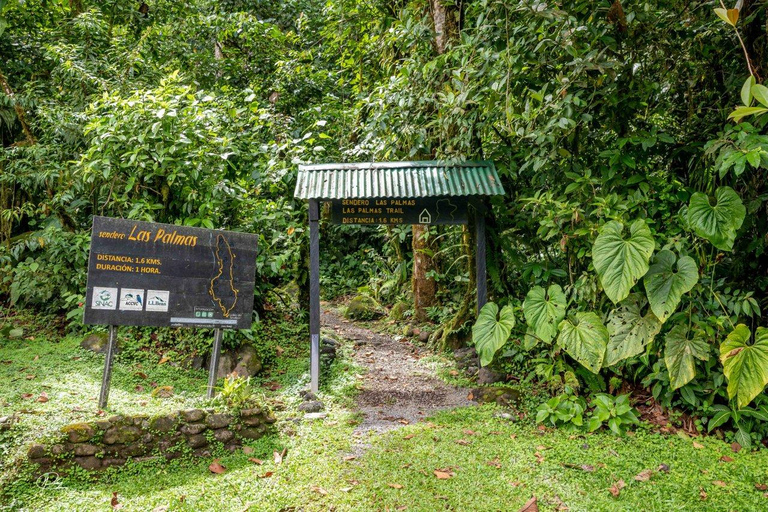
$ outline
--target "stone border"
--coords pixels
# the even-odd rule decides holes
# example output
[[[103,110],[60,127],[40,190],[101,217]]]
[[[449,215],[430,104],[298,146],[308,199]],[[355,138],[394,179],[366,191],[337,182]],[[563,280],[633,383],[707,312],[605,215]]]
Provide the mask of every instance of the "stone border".
[[[53,471],[64,473],[76,467],[92,471],[123,465],[130,460],[143,461],[163,458],[169,460],[188,455],[203,457],[211,455],[211,449],[218,445],[233,452],[246,440],[258,439],[267,433],[276,419],[269,410],[256,406],[237,411],[217,411],[213,409],[193,409],[152,417],[146,415],[124,416],[113,416],[108,419],[72,424],[62,427],[60,436],[30,445],[27,451],[27,456],[30,462],[37,465],[37,475]]]

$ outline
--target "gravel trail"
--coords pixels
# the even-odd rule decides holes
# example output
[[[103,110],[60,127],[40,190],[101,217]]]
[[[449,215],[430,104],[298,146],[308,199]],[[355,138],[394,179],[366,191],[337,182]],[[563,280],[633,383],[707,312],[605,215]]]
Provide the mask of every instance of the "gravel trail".
[[[323,310],[321,318],[322,326],[340,337],[354,342],[353,360],[369,370],[364,376],[362,392],[357,397],[358,408],[364,415],[364,419],[355,432],[356,437],[371,432],[383,432],[417,422],[442,409],[474,405],[467,397],[471,390],[451,386],[440,380],[429,370],[418,364],[418,359],[429,352],[425,348],[416,346],[406,339],[396,339],[389,335],[381,334],[359,326],[328,310]]]

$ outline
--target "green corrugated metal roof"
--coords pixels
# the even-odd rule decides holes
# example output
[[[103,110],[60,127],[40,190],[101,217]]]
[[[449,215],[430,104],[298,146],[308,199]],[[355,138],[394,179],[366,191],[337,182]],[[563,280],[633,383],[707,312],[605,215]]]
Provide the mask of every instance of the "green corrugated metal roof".
[[[299,166],[298,178],[294,196],[300,199],[315,199],[390,198],[404,198],[462,196],[484,196],[501,195],[505,193],[493,162],[485,161],[448,164],[435,161],[414,161],[408,162],[364,163],[342,163]]]

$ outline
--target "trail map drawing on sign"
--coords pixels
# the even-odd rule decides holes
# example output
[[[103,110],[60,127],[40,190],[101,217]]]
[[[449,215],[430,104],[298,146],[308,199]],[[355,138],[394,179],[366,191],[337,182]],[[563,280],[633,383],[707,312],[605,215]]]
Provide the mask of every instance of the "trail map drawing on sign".
[[[458,211],[458,206],[449,199],[443,198],[436,201],[437,214],[436,221],[442,219],[448,219],[452,221],[455,220],[457,211]],[[441,213],[441,207],[443,210]]]
[[[209,291],[210,295],[222,311],[224,317],[228,318],[230,313],[234,308],[238,299],[238,291],[234,286],[234,274],[233,270],[235,257],[227,240],[220,233],[217,238],[217,242],[215,252],[215,256],[217,268],[217,274],[211,281]]]

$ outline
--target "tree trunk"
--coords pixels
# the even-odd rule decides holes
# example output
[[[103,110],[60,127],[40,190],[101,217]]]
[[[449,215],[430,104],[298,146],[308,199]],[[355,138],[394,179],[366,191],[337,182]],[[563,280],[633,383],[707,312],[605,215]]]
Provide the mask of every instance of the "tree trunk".
[[[423,321],[427,320],[426,308],[433,306],[435,302],[436,286],[435,280],[427,276],[429,272],[436,269],[435,261],[432,256],[433,248],[433,242],[429,237],[429,227],[425,225],[412,225],[413,241],[412,240],[413,255],[412,289],[414,304],[414,316],[417,321]]]
[[[431,4],[432,16],[435,33],[435,47],[438,54],[444,54],[450,44],[458,39],[459,31],[459,7],[453,2],[442,0],[431,0]]]
[[[69,0],[69,4],[70,10],[73,18],[81,14],[84,10],[82,0]]]
[[[36,140],[30,129],[30,128],[26,121],[24,109],[22,107],[16,100],[13,92],[7,80],[0,69],[0,86],[5,94],[6,94],[11,101],[13,105],[23,132],[26,138],[26,145],[35,145]]]
[[[422,225],[413,225],[412,230],[413,263],[412,284],[415,318],[419,321],[424,321],[427,317],[425,308],[435,304],[436,282],[427,276],[431,271],[436,270],[436,263],[431,254],[433,250],[432,243],[427,236],[429,227]],[[454,3],[443,0],[431,0],[430,7],[435,33],[434,45],[437,54],[443,54],[458,37],[459,33],[458,15],[459,9]]]

